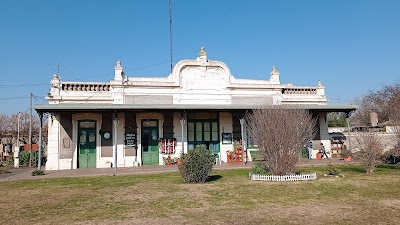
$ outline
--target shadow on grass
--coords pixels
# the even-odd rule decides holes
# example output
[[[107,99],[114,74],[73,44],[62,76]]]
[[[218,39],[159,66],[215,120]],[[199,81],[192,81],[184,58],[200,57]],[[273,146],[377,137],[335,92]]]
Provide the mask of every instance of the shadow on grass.
[[[222,176],[220,175],[209,175],[206,181],[207,182],[213,182],[218,180],[222,178]]]

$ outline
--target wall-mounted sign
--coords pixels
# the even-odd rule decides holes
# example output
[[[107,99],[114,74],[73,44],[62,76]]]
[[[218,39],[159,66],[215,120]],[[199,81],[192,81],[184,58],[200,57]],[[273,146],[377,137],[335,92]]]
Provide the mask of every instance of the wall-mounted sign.
[[[222,133],[222,144],[232,144],[232,133]]]
[[[136,137],[136,133],[126,133],[125,136],[125,143],[126,147],[136,147],[136,142],[137,138]]]

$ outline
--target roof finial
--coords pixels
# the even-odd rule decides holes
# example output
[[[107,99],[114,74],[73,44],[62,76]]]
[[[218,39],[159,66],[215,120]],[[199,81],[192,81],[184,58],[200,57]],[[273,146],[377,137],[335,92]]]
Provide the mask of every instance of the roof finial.
[[[204,47],[201,47],[200,53],[199,54],[197,58],[197,60],[202,61],[204,64],[204,62],[208,62],[207,56],[207,52],[206,52]]]
[[[206,52],[204,47],[201,47],[200,54],[199,52],[199,57],[202,56],[207,56],[207,52]]]
[[[323,86],[321,81],[319,79],[318,81],[318,85],[317,86],[318,88],[322,88]]]
[[[121,62],[122,61],[118,60],[117,59],[116,66],[121,67]]]
[[[276,68],[276,66],[274,65],[270,74],[271,75],[276,74],[274,75],[279,75],[280,73]]]

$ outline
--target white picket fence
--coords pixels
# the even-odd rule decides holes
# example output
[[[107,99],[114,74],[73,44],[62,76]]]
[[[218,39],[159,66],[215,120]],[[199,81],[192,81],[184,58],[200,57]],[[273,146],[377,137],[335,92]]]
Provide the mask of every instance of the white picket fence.
[[[299,181],[316,180],[317,178],[317,177],[316,173],[311,173],[307,174],[303,174],[283,175],[267,175],[249,174],[249,176],[250,176],[252,180],[271,181]]]

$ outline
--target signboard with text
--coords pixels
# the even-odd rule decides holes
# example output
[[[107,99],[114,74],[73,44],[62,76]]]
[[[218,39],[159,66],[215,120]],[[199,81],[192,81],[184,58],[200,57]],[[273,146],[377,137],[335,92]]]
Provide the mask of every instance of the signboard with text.
[[[136,143],[137,139],[136,133],[126,133],[125,136],[125,146],[128,147],[136,147]]]

